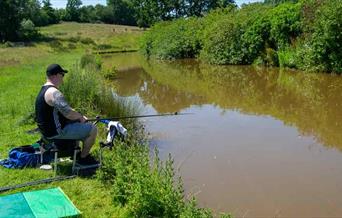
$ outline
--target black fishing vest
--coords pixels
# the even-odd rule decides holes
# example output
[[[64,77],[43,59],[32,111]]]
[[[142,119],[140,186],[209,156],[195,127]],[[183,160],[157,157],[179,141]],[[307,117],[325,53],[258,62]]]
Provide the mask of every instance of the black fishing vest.
[[[68,119],[63,116],[57,109],[47,104],[45,100],[44,96],[49,87],[56,87],[52,85],[47,85],[42,87],[36,99],[35,106],[35,110],[36,120],[38,127],[42,134],[46,137],[50,137],[55,136],[61,133],[61,131],[68,122]]]

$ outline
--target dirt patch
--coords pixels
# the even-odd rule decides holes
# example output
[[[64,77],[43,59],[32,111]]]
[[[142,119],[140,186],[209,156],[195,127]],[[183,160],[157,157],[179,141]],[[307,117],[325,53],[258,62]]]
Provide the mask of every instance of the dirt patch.
[[[15,65],[20,64],[20,61],[16,59],[12,58],[13,59],[1,60],[0,61],[0,67],[9,66],[11,66]]]

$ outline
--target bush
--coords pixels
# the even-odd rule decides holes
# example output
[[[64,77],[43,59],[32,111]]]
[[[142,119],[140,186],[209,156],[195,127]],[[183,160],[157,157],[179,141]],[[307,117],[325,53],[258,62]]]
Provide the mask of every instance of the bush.
[[[270,33],[270,40],[274,47],[271,47],[276,50],[284,48],[290,44],[296,38],[301,34],[300,10],[301,8],[299,4],[284,3],[286,4],[281,4],[270,11],[268,15],[270,22],[271,26]]]
[[[102,63],[101,58],[98,56],[97,56],[90,54],[86,54],[82,56],[80,61],[80,65],[82,69],[86,68],[86,66],[91,66],[96,68],[96,70],[97,70],[101,69]]]
[[[194,199],[188,202],[184,200],[183,186],[180,178],[175,180],[175,175],[173,167],[173,161],[171,157],[163,163],[158,157],[158,151],[155,149],[153,161],[150,158],[149,146],[140,144],[136,141],[129,138],[127,143],[116,141],[116,145],[113,151],[106,154],[103,165],[98,173],[98,178],[110,188],[112,192],[114,204],[125,208],[128,213],[127,217],[173,217],[200,218],[213,217],[211,211],[207,209],[198,208]]]
[[[19,36],[22,40],[33,40],[37,39],[39,35],[37,30],[34,24],[31,20],[27,19],[24,19],[21,23],[20,25]]]
[[[88,37],[86,38],[81,38],[80,41],[82,44],[90,45],[89,44],[95,45],[96,44],[94,40]]]
[[[112,47],[112,45],[106,44],[100,44],[96,46],[96,49],[101,50],[105,50],[113,48]]]
[[[63,45],[60,41],[56,40],[52,40],[54,41],[49,42],[49,46],[55,51],[60,51],[64,50],[64,46]]]
[[[202,20],[198,18],[190,18],[186,19],[182,18],[177,20],[173,22],[162,22],[158,23],[151,28],[144,36],[142,40],[141,46],[143,53],[147,56],[151,56],[155,57],[159,59],[168,59],[191,58],[195,57],[198,55],[201,48],[200,33],[203,28],[202,24]]]
[[[305,42],[301,47],[299,51],[302,57],[301,62],[301,67],[304,69],[311,69],[321,71],[342,73],[342,2],[338,0],[332,0],[330,1],[326,1],[317,8],[314,15],[315,19],[313,22],[312,31],[311,33],[309,32]]]
[[[241,39],[243,34],[243,29],[242,25],[234,21],[233,17],[226,17],[218,21],[213,24],[207,31],[205,36],[203,49],[201,55],[202,58],[206,60],[210,63],[219,64],[240,64],[244,63],[244,58],[245,54],[243,53],[242,46],[243,43]]]
[[[79,36],[71,36],[73,37],[69,37],[65,39],[70,42],[75,43],[79,42],[81,39],[81,37]]]
[[[76,49],[77,48],[75,44],[73,43],[68,43],[67,47],[69,48],[67,49]]]
[[[269,33],[270,25],[267,19],[265,19],[265,11],[271,7],[258,3],[245,6],[241,9],[239,11],[231,10],[216,17],[204,31],[203,48],[201,52],[201,57],[210,63],[219,64],[250,64],[265,50],[265,46]],[[211,14],[207,17],[211,20],[213,20]]]

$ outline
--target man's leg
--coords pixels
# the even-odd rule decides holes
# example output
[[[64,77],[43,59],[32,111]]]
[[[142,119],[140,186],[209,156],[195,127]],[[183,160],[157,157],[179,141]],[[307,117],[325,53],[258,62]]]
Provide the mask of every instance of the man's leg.
[[[80,139],[83,143],[83,148],[80,156],[83,158],[89,155],[91,147],[94,145],[96,138],[97,134],[97,130],[96,126],[90,123],[80,123],[76,122],[78,123],[73,123],[66,125],[63,129],[61,134],[57,136],[53,137],[53,139],[69,139],[79,141]]]
[[[81,154],[81,158],[83,158],[89,155],[91,148],[95,143],[96,138],[97,134],[97,130],[96,126],[93,125],[89,136],[83,141],[83,148]]]

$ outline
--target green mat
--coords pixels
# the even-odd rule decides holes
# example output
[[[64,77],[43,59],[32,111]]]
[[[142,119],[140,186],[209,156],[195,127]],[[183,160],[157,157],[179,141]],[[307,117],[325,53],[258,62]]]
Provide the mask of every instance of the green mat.
[[[0,218],[42,218],[73,217],[80,217],[80,212],[73,204],[63,191],[59,187],[50,189],[27,192],[19,193],[0,197]]]

